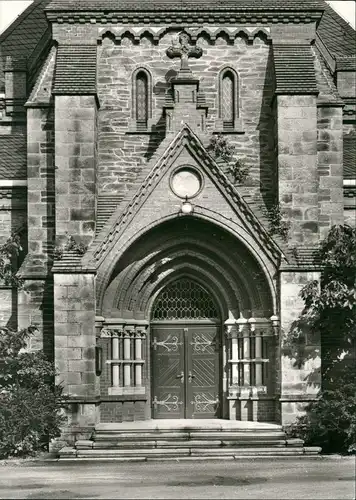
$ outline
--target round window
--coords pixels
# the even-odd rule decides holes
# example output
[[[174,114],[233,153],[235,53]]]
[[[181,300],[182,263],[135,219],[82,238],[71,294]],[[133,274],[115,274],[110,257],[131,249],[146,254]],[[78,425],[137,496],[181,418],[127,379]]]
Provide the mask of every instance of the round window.
[[[200,190],[202,185],[202,179],[200,173],[196,170],[188,166],[184,166],[175,171],[172,176],[171,181],[171,186],[174,193],[178,196],[182,198],[190,198],[196,196]]]

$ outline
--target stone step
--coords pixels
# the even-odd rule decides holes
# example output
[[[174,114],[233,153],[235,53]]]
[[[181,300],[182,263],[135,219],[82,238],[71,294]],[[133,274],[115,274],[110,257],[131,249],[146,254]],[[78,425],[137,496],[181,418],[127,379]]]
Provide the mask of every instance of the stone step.
[[[190,456],[191,457],[214,457],[217,459],[220,457],[226,457],[239,458],[244,456],[249,457],[257,457],[261,456],[280,457],[297,456],[308,455],[302,447],[289,449],[285,448],[239,448],[238,450],[233,448],[227,449],[194,448],[190,449],[171,448],[161,449],[137,449],[133,450],[123,449],[101,450],[97,449],[87,450],[77,450],[68,448],[60,452],[60,459],[71,459],[80,458],[94,459],[96,458],[103,459],[122,458],[120,459],[144,458],[148,459],[153,458],[175,458],[177,459]]]
[[[153,431],[129,432],[124,431],[120,432],[108,432],[96,431],[94,437],[95,441],[116,440],[126,440],[163,439],[222,439],[226,440],[233,439],[256,440],[272,440],[285,438],[285,433],[281,431],[275,432],[254,433],[250,433],[230,431],[206,431],[202,430],[196,431],[172,431],[172,432],[152,430]]]
[[[304,453],[303,448],[293,448],[289,449],[285,447],[278,447],[274,448],[268,447],[264,448],[252,447],[243,447],[239,448],[218,449],[218,450],[206,448],[207,449],[202,448],[192,449],[190,454],[191,456],[200,455],[204,456],[206,455],[210,456],[217,455],[249,455],[285,455],[294,454],[298,455]]]
[[[147,456],[170,456],[174,457],[185,456],[189,456],[190,452],[190,448],[182,449],[177,448],[157,449],[147,449],[138,448],[134,449],[110,449],[112,450],[104,449],[81,450],[77,450],[77,456],[80,457],[96,457],[94,456],[102,457],[129,456],[134,457]]]
[[[140,440],[171,439],[180,439],[182,440],[189,439],[189,432],[155,432],[135,432],[109,433],[95,432],[94,438],[96,442],[102,441],[123,440]]]
[[[145,421],[140,422],[126,423],[112,425],[108,424],[97,424],[95,428],[96,432],[101,434],[124,433],[137,433],[142,432],[146,433],[151,432],[181,432],[234,432],[244,434],[253,434],[274,433],[283,432],[282,426],[274,424],[269,425],[267,424],[262,427],[255,426],[243,427],[237,424],[231,424],[229,420],[229,425],[224,426],[218,425],[199,423],[195,424],[179,425],[172,423],[165,425],[162,424],[153,426],[145,425]]]
[[[150,448],[164,448],[168,447],[181,448],[207,447],[214,448],[237,448],[246,447],[250,448],[261,447],[286,447],[286,440],[264,441],[236,441],[214,440],[172,440],[138,441],[126,441],[92,442],[92,446],[82,445],[81,442],[76,442],[75,448],[80,449],[86,449],[90,448],[99,449],[116,449]]]

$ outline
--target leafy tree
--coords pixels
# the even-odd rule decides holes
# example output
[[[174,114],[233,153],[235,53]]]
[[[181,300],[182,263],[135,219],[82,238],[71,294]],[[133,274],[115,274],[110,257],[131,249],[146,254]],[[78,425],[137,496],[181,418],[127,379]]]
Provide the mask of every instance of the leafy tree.
[[[292,429],[292,433],[301,435],[310,443],[322,445],[325,451],[356,452],[356,283],[356,228],[345,226],[332,226],[326,239],[322,242],[319,254],[322,269],[320,281],[311,281],[301,291],[305,306],[299,318],[292,326],[290,341],[291,355],[296,357],[298,363],[302,363],[306,356],[305,346],[306,338],[316,336],[321,339],[322,371],[322,385],[317,399],[307,407],[306,415],[299,419]]]
[[[0,458],[11,456],[25,456],[47,447],[50,439],[59,435],[62,422],[61,410],[63,406],[62,388],[55,384],[55,372],[53,363],[47,359],[42,351],[27,351],[28,340],[36,331],[35,327],[30,327],[17,331],[0,325]],[[19,256],[21,249],[20,238],[13,234],[0,248],[0,280],[8,286],[22,287],[22,280],[16,277],[15,259]]]
[[[19,234],[12,234],[6,241],[4,244],[0,245],[0,280],[6,285],[12,286],[21,287],[22,283],[22,280],[16,276],[15,261],[19,256],[19,255],[22,250],[22,248]]]
[[[0,457],[21,456],[32,454],[41,449],[46,449],[50,439],[59,435],[63,419],[61,411],[64,405],[61,387],[55,384],[55,372],[53,363],[48,360],[42,351],[26,351],[28,338],[35,333],[35,327],[16,331],[0,326]]]

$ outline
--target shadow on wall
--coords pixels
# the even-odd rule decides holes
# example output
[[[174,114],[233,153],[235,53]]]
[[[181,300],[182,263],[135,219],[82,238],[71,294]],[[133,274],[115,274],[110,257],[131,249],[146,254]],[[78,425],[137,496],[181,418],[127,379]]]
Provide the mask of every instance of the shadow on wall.
[[[272,104],[274,89],[274,78],[272,48],[270,47],[267,63],[262,98],[260,118],[257,128],[260,135],[260,191],[266,208],[269,209],[276,203],[278,194],[277,160],[275,140],[276,116]]]
[[[164,110],[163,109],[160,117],[156,124],[152,124],[151,130],[152,132],[150,135],[147,150],[144,156],[147,162],[149,161],[155,153],[161,143],[166,135],[166,119]],[[153,89],[153,93],[161,106],[156,107],[162,107],[166,101],[166,97],[168,100],[172,100],[170,92],[171,88],[170,81],[177,76],[177,72],[172,69],[167,71],[165,77],[165,81],[159,81],[154,85]]]

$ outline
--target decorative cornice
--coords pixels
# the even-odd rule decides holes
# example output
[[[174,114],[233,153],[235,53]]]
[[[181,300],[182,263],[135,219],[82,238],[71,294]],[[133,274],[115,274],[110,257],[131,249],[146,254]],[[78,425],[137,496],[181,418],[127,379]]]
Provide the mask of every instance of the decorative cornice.
[[[312,23],[320,20],[323,10],[317,10],[305,12],[295,11],[276,11],[271,12],[251,11],[246,11],[234,12],[234,9],[226,10],[221,10],[209,11],[209,9],[204,10],[171,12],[159,11],[141,12],[123,11],[119,12],[115,11],[88,11],[75,12],[73,11],[47,11],[46,14],[49,21],[58,23],[95,24],[119,23],[128,25],[143,24],[170,24],[179,26],[193,24],[222,24],[226,25],[243,24],[267,24],[287,23],[302,24]]]
[[[204,35],[209,41],[209,43],[214,44],[217,38],[221,35],[228,38],[229,42],[233,43],[236,37],[241,36],[245,38],[251,44],[256,37],[264,38],[268,41],[271,41],[270,28],[261,26],[232,26],[228,27],[210,26],[204,26],[199,28],[193,27],[184,27],[184,31],[190,36],[190,40],[195,43],[200,35]],[[105,26],[98,29],[98,41],[101,42],[106,36],[120,43],[123,37],[129,35],[132,37],[135,43],[139,43],[142,38],[147,35],[152,38],[153,43],[158,43],[160,39],[175,28],[179,27],[167,26],[160,28],[152,26],[136,26],[132,27],[122,26]]]

